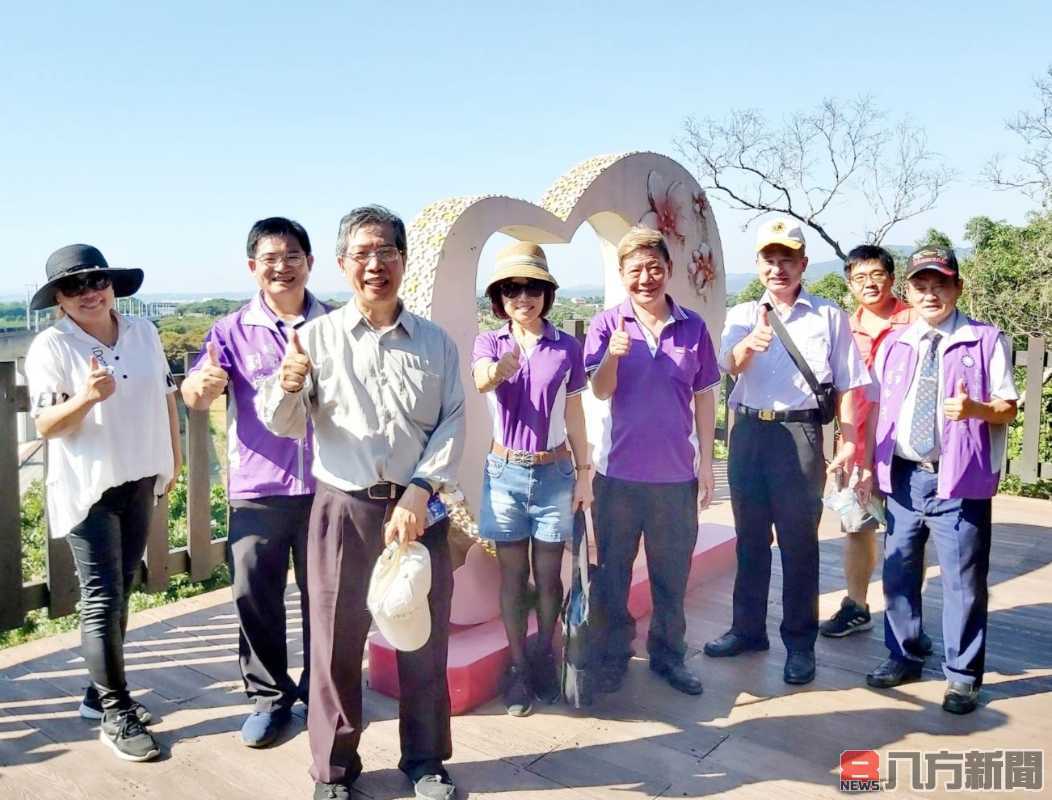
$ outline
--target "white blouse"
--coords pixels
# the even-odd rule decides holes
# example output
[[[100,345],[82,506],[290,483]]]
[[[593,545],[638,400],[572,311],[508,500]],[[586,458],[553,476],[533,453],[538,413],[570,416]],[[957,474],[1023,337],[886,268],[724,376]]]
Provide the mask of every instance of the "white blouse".
[[[118,387],[109,398],[94,405],[77,429],[48,440],[47,501],[51,536],[62,537],[83,520],[106,489],[156,474],[155,495],[160,496],[173,475],[174,464],[166,396],[177,389],[166,360],[157,330],[148,320],[114,314],[118,323],[118,340],[112,347],[102,344],[66,316],[35,337],[26,356],[25,367],[34,419],[45,409],[69,399],[85,385],[90,369],[90,359],[94,356],[100,365],[112,369]]]

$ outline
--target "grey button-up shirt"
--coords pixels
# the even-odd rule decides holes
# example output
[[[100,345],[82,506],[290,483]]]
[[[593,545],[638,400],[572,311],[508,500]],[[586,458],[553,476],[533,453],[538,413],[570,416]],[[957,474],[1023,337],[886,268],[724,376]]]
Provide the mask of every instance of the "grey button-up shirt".
[[[464,441],[464,394],[459,372],[457,348],[451,338],[437,325],[403,309],[392,327],[377,331],[363,318],[353,300],[340,309],[308,323],[297,332],[313,367],[302,391],[288,395],[280,386],[280,371],[267,380],[257,393],[257,410],[264,425],[278,435],[294,438],[306,437],[308,413],[313,423],[314,449],[313,475],[319,480],[346,491],[362,489],[384,480],[406,486],[414,478],[424,478],[436,491],[454,483]]]

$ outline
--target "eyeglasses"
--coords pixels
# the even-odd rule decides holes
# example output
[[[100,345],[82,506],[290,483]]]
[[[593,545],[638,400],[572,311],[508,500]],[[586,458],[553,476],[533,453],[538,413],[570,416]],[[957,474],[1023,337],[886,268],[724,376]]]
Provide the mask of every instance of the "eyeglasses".
[[[303,266],[306,262],[307,258],[304,254],[300,253],[283,255],[269,254],[253,259],[268,268],[273,268],[282,263],[289,268],[296,269]]]
[[[371,251],[357,251],[347,253],[347,257],[360,266],[367,266],[375,255],[379,262],[387,264],[395,262],[402,254],[397,247],[392,245],[386,245]]]
[[[515,299],[524,293],[529,297],[537,298],[544,294],[546,283],[538,280],[529,279],[524,283],[519,283],[508,281],[501,283],[500,290],[502,297],[509,299]]]
[[[86,274],[64,278],[56,284],[57,290],[68,297],[78,297],[88,291],[100,291],[108,288],[113,284],[109,275]]]
[[[864,286],[868,283],[872,283],[880,286],[885,284],[891,280],[891,276],[884,270],[869,272],[851,276],[850,281],[851,285],[858,287]]]

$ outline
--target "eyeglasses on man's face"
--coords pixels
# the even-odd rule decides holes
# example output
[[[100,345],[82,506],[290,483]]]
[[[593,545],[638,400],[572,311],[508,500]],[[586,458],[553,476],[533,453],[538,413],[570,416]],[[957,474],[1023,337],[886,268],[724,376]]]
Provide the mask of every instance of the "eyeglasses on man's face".
[[[298,269],[306,264],[307,258],[305,254],[301,253],[291,253],[286,255],[272,254],[265,254],[256,258],[256,262],[268,268],[275,268],[282,263],[287,267],[293,269]]]
[[[860,288],[870,283],[880,286],[884,285],[891,280],[891,276],[885,270],[881,269],[865,273],[854,274],[850,278],[850,284]]]
[[[355,250],[347,252],[347,257],[360,266],[366,266],[371,262],[374,257],[381,263],[388,264],[396,262],[400,258],[401,253],[396,246],[390,245],[386,245],[372,250]]]
[[[110,287],[113,283],[108,275],[86,274],[68,277],[63,279],[56,284],[57,290],[67,297],[77,297],[89,291],[101,291]]]
[[[541,297],[544,293],[545,283],[541,281],[532,279],[528,279],[525,283],[519,283],[512,281],[506,281],[500,284],[500,291],[503,298],[511,300],[516,298],[524,293],[529,297],[536,298]]]

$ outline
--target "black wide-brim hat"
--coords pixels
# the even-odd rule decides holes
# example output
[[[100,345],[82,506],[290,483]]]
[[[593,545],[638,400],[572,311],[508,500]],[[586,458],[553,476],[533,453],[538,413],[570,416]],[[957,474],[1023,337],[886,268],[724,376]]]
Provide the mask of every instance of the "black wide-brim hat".
[[[91,245],[81,244],[74,244],[56,250],[48,259],[46,265],[47,282],[34,294],[30,304],[30,310],[42,310],[57,305],[56,293],[57,285],[62,279],[85,272],[102,272],[110,278],[115,297],[131,296],[138,291],[144,281],[144,272],[138,268],[111,268],[100,251]]]

